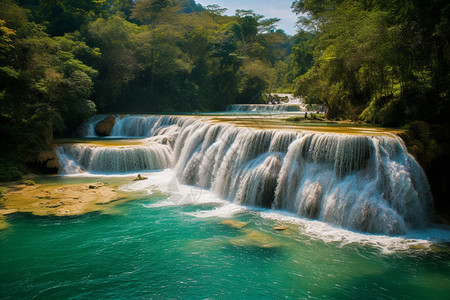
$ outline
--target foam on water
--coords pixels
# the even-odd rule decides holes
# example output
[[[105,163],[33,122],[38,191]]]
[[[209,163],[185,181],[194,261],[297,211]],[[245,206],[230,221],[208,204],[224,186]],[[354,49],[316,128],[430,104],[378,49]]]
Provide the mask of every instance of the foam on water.
[[[422,250],[430,250],[430,247],[436,243],[446,242],[450,241],[450,233],[449,228],[444,228],[440,229],[436,228],[414,231],[404,235],[394,236],[371,234],[347,230],[333,226],[323,222],[309,219],[299,218],[281,211],[262,211],[258,214],[263,218],[268,219],[282,223],[287,223],[296,225],[300,234],[306,235],[310,238],[320,240],[327,243],[336,243],[341,246],[345,246],[354,243],[369,246],[380,250],[386,254],[393,253],[399,251]]]
[[[120,187],[122,190],[130,192],[144,191],[150,195],[156,191],[166,193],[168,198],[149,204],[141,204],[146,208],[152,208],[172,206],[199,206],[207,204],[215,204],[209,209],[203,209],[185,213],[187,215],[197,218],[209,218],[228,219],[243,213],[251,213],[268,220],[274,221],[278,224],[287,224],[297,230],[299,234],[327,243],[335,243],[342,247],[355,243],[378,249],[385,254],[389,254],[399,251],[419,251],[430,250],[435,243],[444,243],[450,241],[450,228],[445,227],[439,228],[435,227],[422,230],[409,231],[406,235],[391,236],[379,234],[371,234],[343,229],[321,221],[298,217],[298,215],[281,210],[265,209],[253,206],[238,205],[220,198],[209,190],[200,189],[196,187],[180,184],[176,178],[173,170],[168,169],[161,172],[146,173],[142,174],[149,180],[131,182]]]
[[[155,203],[143,205],[147,208],[171,206],[195,205],[212,204],[228,204],[229,202],[220,198],[215,194],[208,190],[201,189],[197,187],[180,184],[173,170],[167,169],[159,172],[144,173],[140,174],[148,179],[144,180],[140,180],[131,182],[121,186],[120,189],[127,192],[142,192],[151,195],[157,193],[166,195],[166,198]]]
[[[317,220],[302,218],[295,214],[280,210],[264,209],[258,207],[238,205],[220,198],[209,190],[200,189],[196,187],[180,184],[177,179],[173,170],[168,169],[160,172],[144,173],[148,180],[131,182],[122,186],[121,189],[127,191],[144,191],[151,195],[156,190],[167,194],[167,198],[151,204],[142,204],[146,208],[153,208],[171,206],[177,206],[215,204],[209,209],[202,209],[184,214],[197,218],[209,218],[228,219],[245,212],[255,214],[264,219],[274,221],[280,224],[288,224],[297,229],[299,234],[304,235],[309,238],[322,241],[326,243],[335,243],[342,247],[355,243],[372,247],[378,249],[383,253],[388,254],[399,251],[428,250],[436,243],[450,242],[450,229],[444,226],[417,230],[412,230],[405,234],[396,236],[391,236],[380,234],[371,234],[343,229]]]
[[[243,206],[230,203],[228,203],[210,210],[201,210],[191,213],[185,213],[188,215],[198,218],[214,218],[212,217],[221,218],[231,218],[237,214],[244,212],[248,210],[247,208]]]

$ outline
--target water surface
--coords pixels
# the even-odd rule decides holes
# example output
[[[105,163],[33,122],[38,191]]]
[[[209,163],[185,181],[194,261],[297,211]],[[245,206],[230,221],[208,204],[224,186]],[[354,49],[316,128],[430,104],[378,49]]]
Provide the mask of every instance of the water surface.
[[[447,247],[423,248],[420,242],[408,244],[408,239],[402,238],[405,248],[395,238],[347,232],[348,237],[336,228],[337,240],[327,239],[327,233],[317,231],[315,236],[309,228],[320,228],[320,222],[296,218],[279,212],[238,206],[218,198],[209,192],[192,187],[177,185],[176,190],[170,188],[170,171],[145,174],[154,182],[130,182],[130,177],[105,177],[103,181],[122,181],[124,190],[142,191],[142,197],[120,205],[111,210],[74,217],[39,217],[23,214],[10,215],[7,219],[11,226],[0,232],[0,299],[35,298],[40,299],[95,298],[135,299],[140,298],[207,298],[234,299],[243,297],[269,299],[277,298],[386,299],[446,299],[450,294],[450,255]],[[46,178],[45,181],[57,180],[59,185],[64,182],[96,181],[100,178]],[[170,197],[146,193],[147,189],[155,184],[172,193]],[[229,219],[249,223],[244,228],[234,228],[220,223]],[[285,226],[285,231],[274,231],[273,226]]]

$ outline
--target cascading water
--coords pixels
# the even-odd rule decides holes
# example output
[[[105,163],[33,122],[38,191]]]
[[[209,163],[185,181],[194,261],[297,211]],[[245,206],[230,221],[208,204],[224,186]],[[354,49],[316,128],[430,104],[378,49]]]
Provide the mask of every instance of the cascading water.
[[[424,172],[413,158],[409,155],[400,139],[390,135],[367,136],[309,132],[285,132],[239,128],[226,124],[217,124],[190,117],[146,116],[127,116],[117,120],[111,134],[119,136],[151,136],[152,145],[142,145],[133,150],[72,146],[66,145],[58,148],[61,164],[74,169],[70,161],[90,172],[120,172],[173,167],[180,182],[211,190],[223,197],[239,204],[285,210],[307,218],[316,219],[345,228],[360,231],[395,235],[423,225],[429,220],[432,207],[432,197]],[[105,154],[93,155],[97,151]]]
[[[270,105],[262,104],[234,104],[232,105],[227,105],[226,111],[245,112],[295,112],[306,111],[305,107],[300,104],[278,104],[274,105],[268,104]]]
[[[178,120],[178,117],[168,116],[136,116],[130,115],[122,118],[118,117],[116,120],[116,123],[112,130],[111,135],[113,137],[148,137],[152,136],[159,135],[158,130],[160,131],[163,129],[175,124]]]
[[[86,172],[102,174],[124,172],[135,172],[147,170],[154,170],[167,168],[171,166],[170,146],[153,143],[149,145],[124,146],[116,147],[105,147],[80,144],[72,145],[65,145],[57,147],[56,151],[60,161],[61,169],[61,174],[77,174]]]
[[[158,135],[160,131],[177,123],[179,118],[172,116],[150,116],[128,115],[123,117],[118,116],[116,119],[115,124],[111,132],[109,137],[117,138],[122,137],[148,137]],[[98,115],[92,117],[83,123],[78,130],[78,136],[85,137],[97,137],[95,130],[95,125],[105,118],[105,115]]]

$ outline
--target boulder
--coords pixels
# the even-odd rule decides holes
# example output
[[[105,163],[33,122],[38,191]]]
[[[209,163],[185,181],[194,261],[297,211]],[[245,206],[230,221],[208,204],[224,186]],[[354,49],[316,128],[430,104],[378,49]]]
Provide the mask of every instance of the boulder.
[[[141,174],[138,174],[136,178],[134,179],[133,180],[133,181],[137,181],[149,179],[146,177],[141,176]]]
[[[248,223],[235,220],[223,220],[225,221],[221,221],[220,224],[226,225],[233,228],[241,228],[245,227]]]
[[[29,156],[25,159],[25,162],[32,172],[47,174],[56,174],[60,167],[57,155],[55,149],[50,149],[52,150],[41,151],[33,155]]]
[[[279,231],[283,231],[287,229],[285,226],[276,226],[272,228],[274,229],[272,230]]]
[[[116,116],[115,116],[112,115],[107,117],[98,123],[96,124],[95,129],[96,134],[100,136],[109,136],[115,124]]]

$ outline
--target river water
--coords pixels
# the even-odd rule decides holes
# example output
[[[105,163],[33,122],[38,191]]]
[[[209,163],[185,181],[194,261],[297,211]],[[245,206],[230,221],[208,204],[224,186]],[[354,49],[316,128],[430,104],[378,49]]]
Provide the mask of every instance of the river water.
[[[184,121],[180,131],[175,130],[178,119],[144,119],[150,131],[138,133],[151,139],[136,141],[135,146],[111,142],[98,146],[93,142],[61,146],[59,153],[65,160],[65,176],[37,178],[38,183],[66,184],[84,182],[118,183],[120,190],[129,193],[131,200],[94,213],[69,217],[39,217],[27,214],[16,214],[6,217],[10,226],[0,232],[0,299],[111,299],[167,298],[172,299],[302,298],[323,299],[448,299],[450,295],[450,232],[447,227],[433,224],[419,216],[411,218],[411,212],[382,195],[379,178],[384,173],[367,171],[390,168],[397,176],[383,177],[383,186],[391,197],[403,198],[426,215],[428,210],[426,187],[414,182],[422,175],[394,139],[374,137],[369,139],[351,136],[344,144],[328,135],[315,136],[267,134],[252,136],[260,142],[260,147],[244,150],[246,141],[253,133],[245,131],[245,139],[239,140],[240,132],[228,132],[234,139],[223,152],[230,162],[223,168],[233,174],[229,184],[217,183],[221,168],[212,162],[221,150],[220,142],[226,141],[228,127],[212,129],[206,125]],[[352,164],[331,162],[327,152],[311,158],[297,156],[302,139],[309,139],[309,151],[323,144],[334,149],[334,155],[352,143],[364,150],[353,150]],[[369,195],[372,199],[370,209],[388,213],[365,215],[364,224],[350,221],[355,219],[354,211],[337,205],[335,214],[330,213],[331,198],[339,193],[356,207]],[[334,180],[324,182],[323,192],[302,194],[313,178],[319,179],[325,176]],[[101,168],[96,160],[106,161],[115,155],[125,155],[140,163],[130,165],[127,160]],[[143,127],[123,123],[121,128],[115,128],[118,136],[133,136],[132,131]],[[155,165],[139,158],[145,142],[152,150],[149,155],[160,163]],[[317,197],[316,215],[309,215],[311,210],[302,210],[304,201],[311,201],[311,194]],[[283,179],[287,174],[307,169],[303,181]],[[294,157],[299,161],[306,159],[302,169],[290,170],[285,164],[295,164]],[[238,152],[246,152],[245,158],[230,154],[234,141],[240,145]],[[277,180],[271,181],[271,175],[260,172],[268,168],[278,174]],[[380,222],[380,214],[390,226],[372,225]],[[290,196],[278,191],[283,187],[293,191]],[[313,167],[313,163],[327,169],[323,174]],[[297,199],[288,205],[280,205],[290,197]],[[268,197],[264,191],[268,186],[274,191]],[[378,156],[381,150],[397,154]],[[149,179],[132,181],[139,174]],[[221,140],[213,140],[222,129]],[[259,183],[260,191],[249,188]],[[211,166],[207,173],[199,166]],[[230,164],[240,170],[236,173],[230,168]],[[254,181],[254,174],[265,180]],[[104,155],[115,146],[116,152]],[[355,186],[354,181],[368,188]],[[353,193],[343,192],[351,188]]]

